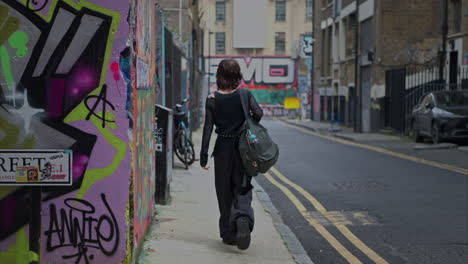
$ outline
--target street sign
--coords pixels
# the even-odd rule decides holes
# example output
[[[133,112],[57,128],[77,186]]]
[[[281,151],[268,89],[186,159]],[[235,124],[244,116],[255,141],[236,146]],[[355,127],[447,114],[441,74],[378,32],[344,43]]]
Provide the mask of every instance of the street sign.
[[[296,97],[290,97],[288,98],[284,98],[284,109],[296,109],[300,108],[300,99]]]
[[[68,186],[72,184],[73,175],[72,174],[72,150],[45,150],[35,149],[31,150],[17,149],[0,149],[0,185],[19,185],[42,186]]]

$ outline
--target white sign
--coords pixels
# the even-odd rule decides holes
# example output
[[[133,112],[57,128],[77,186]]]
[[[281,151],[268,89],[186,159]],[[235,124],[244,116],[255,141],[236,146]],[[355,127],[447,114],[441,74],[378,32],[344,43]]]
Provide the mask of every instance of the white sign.
[[[269,13],[267,0],[235,0],[233,3],[233,46],[235,48],[265,48],[267,39],[267,24],[270,18],[268,13]]]
[[[236,60],[239,64],[245,83],[249,83],[253,81],[258,84],[262,83],[265,84],[289,84],[294,82],[295,78],[295,61],[288,57],[214,57],[206,59],[206,64],[211,73],[216,73],[219,63],[224,59],[231,58]],[[210,77],[210,83],[216,83],[216,77],[215,74]]]
[[[72,150],[42,150],[36,149],[32,150],[14,149],[0,149],[0,185],[29,185],[48,186],[71,185],[73,177],[72,172]]]

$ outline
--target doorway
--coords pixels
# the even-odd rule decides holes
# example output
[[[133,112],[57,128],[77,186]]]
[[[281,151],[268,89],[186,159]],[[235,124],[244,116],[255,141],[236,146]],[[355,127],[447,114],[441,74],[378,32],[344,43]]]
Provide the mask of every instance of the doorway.
[[[450,55],[449,60],[450,58],[449,65],[449,89],[451,90],[455,90],[457,89],[458,77],[458,51],[453,51],[449,53],[451,54]]]

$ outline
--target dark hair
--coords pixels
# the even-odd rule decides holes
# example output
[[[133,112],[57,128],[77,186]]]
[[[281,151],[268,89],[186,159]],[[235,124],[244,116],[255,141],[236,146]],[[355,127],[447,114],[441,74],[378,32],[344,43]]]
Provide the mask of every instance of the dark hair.
[[[243,77],[241,72],[240,67],[237,61],[233,59],[225,59],[220,62],[218,67],[216,76],[218,89],[223,90],[234,89],[238,87]]]

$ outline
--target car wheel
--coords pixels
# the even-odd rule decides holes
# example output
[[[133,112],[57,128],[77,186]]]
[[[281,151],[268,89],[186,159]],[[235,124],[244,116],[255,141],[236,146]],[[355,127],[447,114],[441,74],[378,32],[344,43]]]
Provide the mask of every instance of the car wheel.
[[[440,132],[439,128],[435,122],[434,122],[432,126],[432,140],[434,144],[437,144],[441,143],[440,134]]]
[[[413,140],[417,143],[419,143],[423,142],[424,139],[422,135],[421,135],[419,131],[416,127],[416,123],[414,120],[412,123],[412,134]]]

